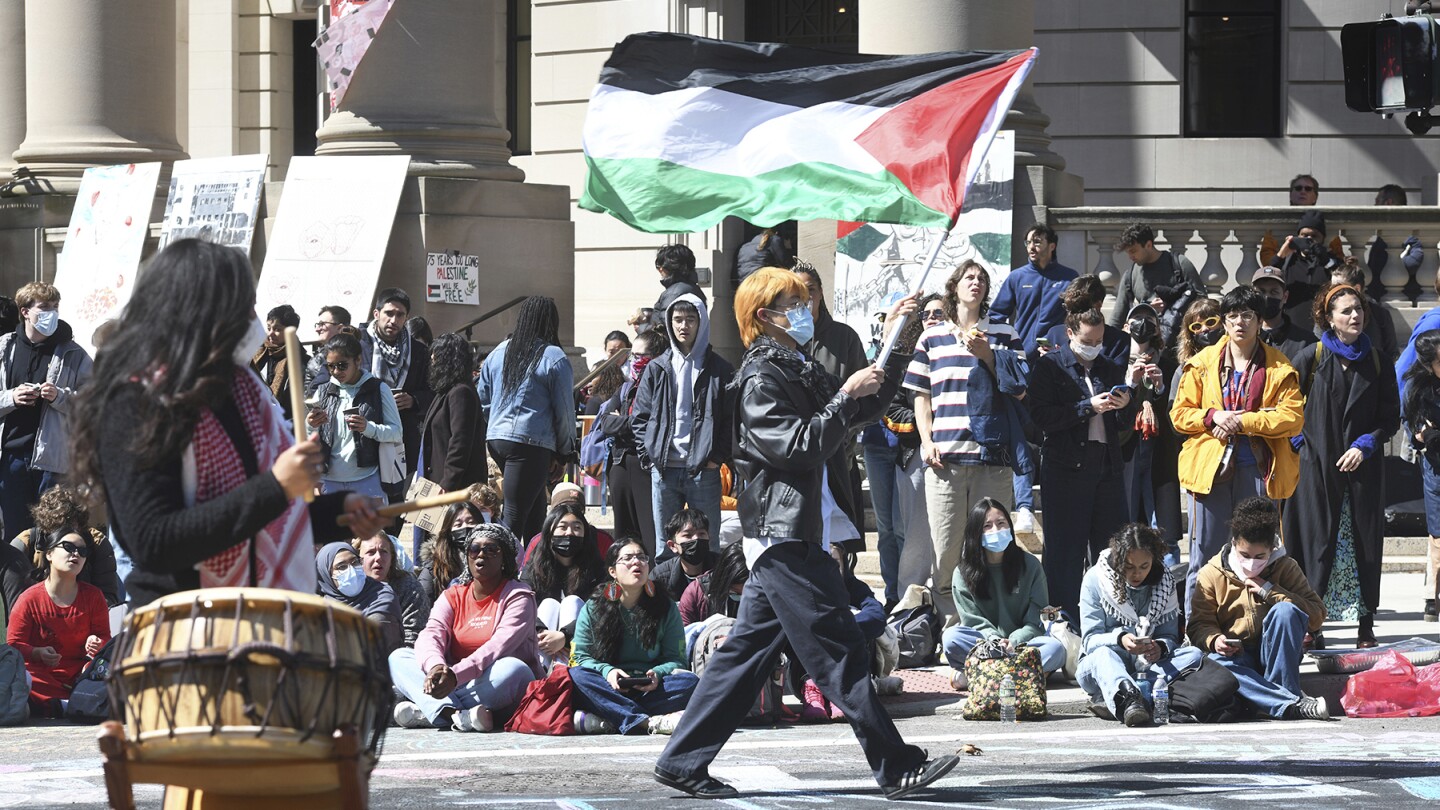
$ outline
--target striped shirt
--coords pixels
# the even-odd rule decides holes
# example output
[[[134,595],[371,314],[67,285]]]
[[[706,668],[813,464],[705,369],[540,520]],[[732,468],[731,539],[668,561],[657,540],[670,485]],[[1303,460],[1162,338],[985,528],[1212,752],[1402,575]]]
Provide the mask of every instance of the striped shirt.
[[[979,465],[984,463],[981,457],[982,447],[974,439],[970,429],[970,416],[967,403],[967,389],[969,376],[980,363],[955,333],[953,324],[945,323],[928,329],[921,335],[903,382],[905,388],[931,396],[931,440],[938,449],[943,462],[960,465]],[[982,323],[978,327],[988,335],[990,345],[999,349],[1021,350],[1021,344],[1013,328],[1005,323]]]

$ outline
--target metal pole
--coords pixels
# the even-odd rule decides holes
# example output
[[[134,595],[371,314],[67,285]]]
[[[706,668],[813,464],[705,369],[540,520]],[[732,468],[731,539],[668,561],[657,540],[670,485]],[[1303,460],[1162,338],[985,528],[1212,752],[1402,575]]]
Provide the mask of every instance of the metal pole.
[[[948,234],[948,229],[941,231],[934,247],[931,251],[915,285],[911,292],[912,296],[922,292],[929,275]],[[883,368],[892,352],[900,334],[908,323],[912,314],[886,336],[884,344],[875,361],[875,365]]]

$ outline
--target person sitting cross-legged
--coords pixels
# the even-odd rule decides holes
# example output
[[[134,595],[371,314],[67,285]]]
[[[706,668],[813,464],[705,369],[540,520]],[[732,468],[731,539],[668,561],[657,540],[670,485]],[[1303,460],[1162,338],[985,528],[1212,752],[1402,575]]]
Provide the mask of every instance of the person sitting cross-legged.
[[[681,669],[686,665],[684,632],[678,609],[665,591],[649,579],[649,559],[639,539],[616,542],[605,556],[610,580],[582,608],[576,625],[570,674],[575,687],[576,729],[583,734],[604,732],[671,734],[699,679],[695,674]]]
[[[1231,541],[1199,570],[1187,628],[1191,641],[1232,672],[1239,684],[1238,696],[1269,717],[1280,719],[1330,719],[1325,699],[1306,696],[1300,689],[1299,673],[1304,635],[1319,630],[1326,617],[1325,607],[1294,558],[1287,556],[1278,538],[1279,516],[1271,500],[1254,496],[1237,504],[1230,522]]]
[[[396,649],[388,659],[394,685],[407,698],[396,705],[393,716],[397,724],[408,728],[449,727],[462,731],[492,731],[495,726],[494,712],[508,711],[518,704],[529,682],[543,675],[535,631],[536,605],[534,592],[518,578],[517,553],[519,542],[510,530],[499,524],[486,524],[471,529],[466,549],[467,572],[462,582],[446,589],[434,605],[414,647]]]

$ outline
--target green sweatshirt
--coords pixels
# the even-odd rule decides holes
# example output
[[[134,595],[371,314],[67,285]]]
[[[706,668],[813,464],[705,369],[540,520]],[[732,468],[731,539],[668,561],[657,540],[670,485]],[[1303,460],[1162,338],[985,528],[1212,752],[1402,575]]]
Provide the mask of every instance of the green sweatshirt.
[[[669,611],[660,626],[656,646],[648,649],[643,647],[633,622],[627,617],[625,624],[625,635],[620,650],[618,661],[600,661],[592,657],[595,644],[591,623],[592,601],[586,603],[578,617],[573,641],[571,665],[593,670],[607,677],[611,670],[619,668],[633,677],[643,675],[650,670],[663,677],[686,665],[684,628],[678,610],[672,602],[669,606]]]
[[[1048,603],[1048,584],[1040,562],[1032,554],[1024,553],[1025,565],[1014,592],[1006,590],[1002,565],[987,565],[991,594],[989,598],[981,600],[969,591],[958,566],[952,579],[952,593],[961,624],[982,633],[987,638],[1004,637],[1019,646],[1043,634],[1041,611]]]

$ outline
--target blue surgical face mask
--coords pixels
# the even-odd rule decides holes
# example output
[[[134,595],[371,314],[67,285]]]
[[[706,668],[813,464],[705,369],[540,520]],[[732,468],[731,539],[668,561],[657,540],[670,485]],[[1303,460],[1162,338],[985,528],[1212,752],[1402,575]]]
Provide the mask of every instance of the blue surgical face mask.
[[[1013,533],[1011,529],[1006,528],[983,533],[981,540],[983,548],[987,551],[997,553],[1005,551],[1013,542]]]
[[[59,321],[58,316],[58,312],[54,310],[41,310],[37,313],[34,326],[37,332],[47,337],[53,335],[58,328]]]
[[[365,586],[365,575],[358,565],[353,565],[334,575],[336,587],[342,594],[348,597],[354,597],[359,595]]]
[[[811,341],[814,335],[814,319],[807,305],[802,304],[782,312],[788,319],[789,327],[784,330],[796,343],[803,346]]]
[[[729,596],[730,601],[737,603],[741,602],[742,594],[739,594],[731,592],[728,596]]]

